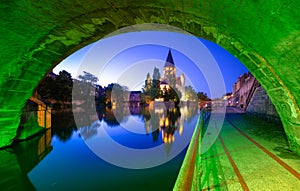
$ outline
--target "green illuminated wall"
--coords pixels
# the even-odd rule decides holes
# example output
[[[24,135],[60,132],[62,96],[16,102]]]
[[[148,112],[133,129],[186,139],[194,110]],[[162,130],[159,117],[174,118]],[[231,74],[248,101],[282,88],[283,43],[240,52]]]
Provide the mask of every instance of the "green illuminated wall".
[[[219,0],[210,1],[198,0],[146,0],[142,1],[134,0],[121,1],[117,0],[81,0],[73,1],[69,0],[40,2],[31,0],[26,1],[20,0],[0,2],[0,29],[1,33],[0,42],[1,57],[0,62],[1,66],[0,75],[0,147],[9,144],[16,134],[21,109],[26,101],[45,74],[63,59],[75,51],[113,31],[119,28],[135,24],[152,22],[173,25],[181,28],[193,34],[215,42],[230,52],[241,60],[261,83],[273,102],[282,120],[292,148],[300,153],[300,113],[299,109],[300,97],[300,76],[298,72],[300,56],[300,13],[300,1],[271,0],[265,1],[257,0],[241,1]]]

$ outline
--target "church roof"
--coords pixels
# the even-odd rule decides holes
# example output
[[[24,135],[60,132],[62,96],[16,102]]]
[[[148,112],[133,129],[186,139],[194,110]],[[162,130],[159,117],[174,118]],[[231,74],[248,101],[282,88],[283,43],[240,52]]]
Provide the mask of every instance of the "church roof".
[[[172,55],[171,50],[170,48],[168,54],[165,64],[164,68],[165,67],[175,67],[175,66]]]
[[[162,85],[168,84],[168,79],[164,79],[159,83]]]

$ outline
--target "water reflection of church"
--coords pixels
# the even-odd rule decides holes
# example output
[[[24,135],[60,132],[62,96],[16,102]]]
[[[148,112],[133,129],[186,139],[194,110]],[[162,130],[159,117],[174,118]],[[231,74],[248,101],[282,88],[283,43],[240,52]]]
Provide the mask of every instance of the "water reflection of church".
[[[160,118],[160,127],[162,131],[162,139],[164,143],[169,143],[174,142],[174,135],[175,131],[179,130],[179,135],[181,135],[183,131],[183,120],[179,120],[181,119],[180,116],[181,114],[179,109],[175,109],[175,108],[170,111],[168,110],[165,118]]]
[[[184,115],[183,117],[180,110],[181,109],[176,107],[165,110],[164,109],[163,107],[159,107],[161,108],[156,108],[152,110],[148,110],[149,114],[149,118],[148,118],[144,115],[145,128],[148,135],[152,131],[153,141],[157,141],[158,139],[159,132],[161,132],[162,140],[165,143],[170,143],[174,142],[174,135],[177,130],[180,136],[181,135],[182,135],[184,128]]]
[[[137,121],[141,120],[145,129],[145,134],[151,136],[153,142],[159,142],[160,140],[164,143],[173,143],[177,135],[181,136],[184,132],[184,126],[192,120],[198,113],[198,104],[191,104],[179,107],[170,106],[169,104],[165,104],[165,102],[157,102],[156,106],[151,107],[151,105],[139,105],[135,103],[130,103],[126,106],[108,108],[108,107],[98,110],[96,118],[98,118],[100,122],[104,121],[109,128],[122,127],[122,123],[127,123],[128,119],[130,118]],[[79,130],[82,137],[86,140],[92,137],[98,133],[97,128],[99,127],[99,123],[83,123],[86,121],[96,121],[96,119],[85,112],[84,112],[79,116],[83,119],[76,119],[81,123]]]

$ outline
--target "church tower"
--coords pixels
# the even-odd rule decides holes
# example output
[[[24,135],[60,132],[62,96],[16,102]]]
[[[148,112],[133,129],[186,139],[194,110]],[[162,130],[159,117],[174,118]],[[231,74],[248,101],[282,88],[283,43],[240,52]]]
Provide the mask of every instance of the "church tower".
[[[172,75],[172,77],[175,76],[176,76],[176,69],[173,59],[172,54],[170,48],[168,54],[164,67],[164,77],[165,79],[169,79]]]
[[[166,83],[167,83],[172,87],[174,87],[176,83],[176,69],[172,55],[171,50],[170,48],[168,54],[164,67],[164,74],[163,78],[164,78]]]
[[[172,53],[170,48],[165,62],[163,76],[164,77],[160,78],[161,84],[160,82],[160,87],[162,91],[166,88],[168,89],[170,87],[176,90],[177,89],[181,94],[181,101],[184,97],[185,83],[185,78],[184,74],[181,74],[180,77],[176,77],[176,69],[173,58]]]

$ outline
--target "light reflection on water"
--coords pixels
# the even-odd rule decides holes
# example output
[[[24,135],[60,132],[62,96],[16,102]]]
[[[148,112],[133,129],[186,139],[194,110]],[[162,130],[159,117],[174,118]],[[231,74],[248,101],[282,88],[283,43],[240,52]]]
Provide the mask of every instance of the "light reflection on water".
[[[157,167],[137,170],[121,168],[108,163],[97,156],[88,148],[84,141],[90,141],[101,139],[101,134],[99,129],[103,128],[116,142],[125,146],[140,149],[155,147],[165,143],[165,152],[161,154],[167,157],[174,149],[175,143],[181,139],[190,139],[197,121],[198,107],[196,106],[180,108],[173,108],[163,112],[143,107],[131,107],[122,111],[107,108],[98,111],[96,116],[88,116],[95,122],[78,128],[77,130],[72,114],[67,112],[58,113],[52,116],[52,141],[43,146],[46,148],[51,146],[51,150],[45,155],[26,173],[33,186],[38,190],[165,190],[172,190],[174,184],[186,151],[186,148],[170,161]],[[29,148],[25,148],[16,150],[18,156],[25,152],[30,152]],[[23,162],[22,169],[30,162]],[[37,140],[35,144],[39,145],[40,140]]]

